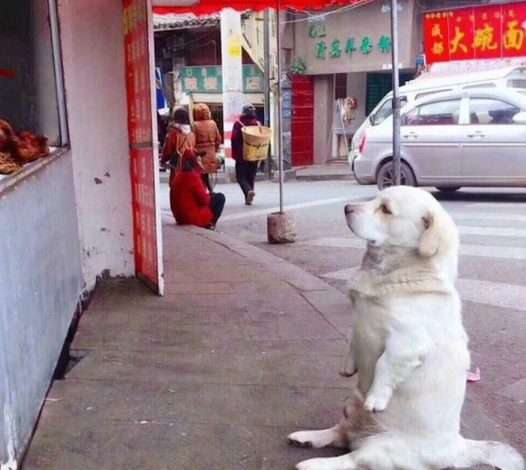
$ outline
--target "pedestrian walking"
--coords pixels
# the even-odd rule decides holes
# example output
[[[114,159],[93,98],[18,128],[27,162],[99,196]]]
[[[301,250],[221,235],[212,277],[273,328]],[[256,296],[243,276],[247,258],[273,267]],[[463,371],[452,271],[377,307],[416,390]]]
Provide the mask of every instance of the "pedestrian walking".
[[[181,162],[182,156],[187,149],[195,147],[195,136],[192,129],[188,112],[183,107],[175,109],[173,116],[173,125],[166,138],[162,153],[161,160],[162,164],[168,164],[170,168],[169,184],[171,185],[174,177],[181,168]]]
[[[194,131],[196,143],[196,150],[200,153],[204,152],[202,157],[203,163],[211,161],[218,161],[216,154],[219,151],[222,140],[218,127],[211,114],[209,107],[205,103],[200,103],[195,105],[193,109]],[[213,190],[208,173],[202,173],[203,182],[211,193]]]
[[[243,137],[241,129],[246,126],[257,126],[261,125],[256,118],[255,107],[251,104],[244,104],[242,110],[240,119],[234,123],[231,138],[232,156],[235,161],[235,165],[236,179],[244,195],[246,205],[251,205],[256,194],[254,189],[257,170],[259,161],[248,161],[243,158]]]
[[[182,157],[182,162],[181,169],[176,175],[170,187],[170,206],[175,219],[178,224],[187,225],[193,225],[214,230],[217,222],[223,210],[225,202],[225,196],[221,193],[207,193],[199,172],[201,165],[199,159],[202,155],[197,153],[194,147],[186,150]]]

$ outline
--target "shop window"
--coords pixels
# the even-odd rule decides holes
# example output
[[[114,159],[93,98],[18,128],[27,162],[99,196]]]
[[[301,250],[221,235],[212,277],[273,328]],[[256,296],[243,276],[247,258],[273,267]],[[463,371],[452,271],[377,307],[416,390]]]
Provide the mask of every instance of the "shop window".
[[[367,76],[366,109],[366,115],[370,114],[381,100],[392,90],[392,75],[389,73],[368,73]],[[412,79],[412,75],[402,71],[399,75],[399,82],[400,86],[404,85],[407,81]]]
[[[17,133],[28,131],[33,134],[47,136],[50,147],[59,147],[68,144],[59,39],[56,0],[0,0],[0,118],[8,123]],[[1,151],[8,152],[4,147]]]
[[[347,74],[335,74],[335,100],[340,99],[345,99],[347,96]]]

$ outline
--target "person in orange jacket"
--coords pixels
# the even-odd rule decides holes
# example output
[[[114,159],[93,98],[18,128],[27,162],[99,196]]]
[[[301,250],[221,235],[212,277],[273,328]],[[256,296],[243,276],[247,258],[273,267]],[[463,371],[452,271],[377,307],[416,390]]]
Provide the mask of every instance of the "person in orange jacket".
[[[170,186],[175,174],[181,169],[181,157],[187,149],[195,147],[195,135],[191,126],[188,112],[183,108],[177,108],[173,114],[173,126],[166,138],[163,148],[161,159],[161,165],[170,162],[170,175],[169,180]]]
[[[188,224],[211,229],[215,229],[216,224],[223,210],[225,202],[225,196],[221,193],[207,193],[206,189],[200,175],[199,169],[200,169],[199,157],[203,156],[203,152],[199,154],[194,148],[189,148],[183,153],[181,170],[176,174],[170,188],[170,206],[177,223],[183,225]]]
[[[215,159],[218,151],[219,151],[222,140],[217,124],[213,119],[209,108],[205,103],[198,103],[193,108],[193,128],[196,142],[195,147],[198,152],[205,152],[204,158]],[[210,193],[213,189],[207,173],[203,173],[202,176],[203,181]]]

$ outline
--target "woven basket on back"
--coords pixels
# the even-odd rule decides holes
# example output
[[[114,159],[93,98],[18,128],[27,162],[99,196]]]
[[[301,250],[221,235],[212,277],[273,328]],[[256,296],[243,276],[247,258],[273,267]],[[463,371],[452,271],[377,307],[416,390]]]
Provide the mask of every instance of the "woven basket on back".
[[[268,155],[268,151],[272,132],[270,128],[263,126],[246,126],[241,129],[243,137],[243,158],[248,161],[257,161],[266,159]]]

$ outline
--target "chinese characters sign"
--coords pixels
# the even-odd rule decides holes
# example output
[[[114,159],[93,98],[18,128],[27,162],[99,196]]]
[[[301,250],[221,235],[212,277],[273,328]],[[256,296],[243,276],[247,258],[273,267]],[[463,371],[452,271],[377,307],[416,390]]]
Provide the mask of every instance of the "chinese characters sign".
[[[390,53],[391,49],[391,38],[382,34],[376,42],[372,37],[367,35],[360,38],[349,36],[342,41],[338,38],[331,40],[326,40],[326,33],[325,28],[321,29],[309,29],[309,36],[318,39],[314,46],[315,56],[317,59],[338,58],[344,56],[352,57],[354,53],[359,53],[363,55],[370,55],[375,49],[381,53]]]
[[[424,14],[424,35],[426,59],[428,63],[456,60],[499,58],[526,56],[526,2],[520,2],[498,5],[494,5],[433,12]]]
[[[222,93],[222,70],[220,66],[208,66],[202,67],[197,66],[193,67],[183,67],[182,74],[183,91],[190,93]],[[257,66],[253,65],[243,65],[243,90],[248,93],[259,92],[263,92],[264,88],[264,78],[263,74]]]
[[[128,115],[128,123],[131,165],[132,201],[134,228],[134,249],[136,272],[141,277],[161,291],[158,254],[157,245],[158,241],[155,196],[155,153],[152,140],[152,98],[149,49],[148,14],[146,0],[124,0],[123,7]]]

